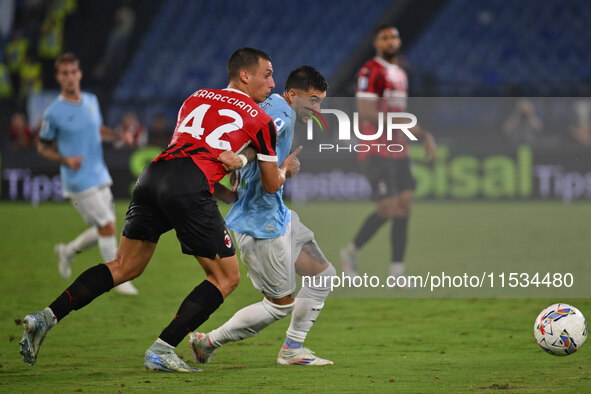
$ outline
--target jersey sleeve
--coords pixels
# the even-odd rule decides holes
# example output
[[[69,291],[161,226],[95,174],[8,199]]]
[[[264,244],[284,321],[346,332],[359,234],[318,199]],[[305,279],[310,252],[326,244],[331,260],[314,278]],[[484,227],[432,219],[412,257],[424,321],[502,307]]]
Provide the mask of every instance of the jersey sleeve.
[[[39,135],[39,139],[42,141],[49,142],[55,140],[57,135],[57,128],[49,110],[47,109],[44,113],[40,130]]]
[[[256,139],[254,143],[258,151],[257,158],[259,161],[276,162],[278,161],[276,150],[277,133],[275,125],[273,120],[269,120],[269,122],[259,130],[256,134]]]
[[[281,113],[273,117],[273,122],[276,129],[277,136],[280,137],[286,132],[291,121],[291,117],[286,115],[286,113],[282,111]]]
[[[356,97],[379,97],[380,95],[379,80],[377,71],[373,68],[365,64],[359,72],[357,78],[357,82]]]

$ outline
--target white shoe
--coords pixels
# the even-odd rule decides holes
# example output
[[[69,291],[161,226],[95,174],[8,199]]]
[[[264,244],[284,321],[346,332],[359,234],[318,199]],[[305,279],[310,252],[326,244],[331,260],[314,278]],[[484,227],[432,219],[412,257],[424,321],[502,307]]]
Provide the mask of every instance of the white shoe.
[[[193,354],[193,358],[196,363],[210,363],[211,357],[215,355],[215,348],[212,347],[207,334],[196,332],[190,333],[189,346],[191,347]]]
[[[73,261],[74,254],[68,254],[66,245],[62,243],[59,243],[54,246],[54,251],[58,258],[59,263],[58,264],[58,270],[61,276],[65,279],[70,279],[72,271],[71,270],[71,265]]]
[[[334,365],[334,363],[330,360],[320,358],[315,356],[314,352],[307,348],[291,349],[285,348],[287,347],[282,347],[278,355],[277,363],[281,365]]]
[[[144,364],[149,370],[171,372],[201,372],[202,370],[198,368],[194,368],[190,367],[175,354],[174,350],[158,344],[153,344],[145,353]]]
[[[27,315],[24,320],[23,325],[24,331],[23,336],[20,342],[20,353],[23,357],[24,361],[31,366],[35,364],[39,350],[49,330],[56,324],[52,319],[49,312],[46,310]]]
[[[355,248],[353,244],[350,244],[340,250],[341,263],[341,267],[344,275],[349,277],[354,278],[358,276],[357,272],[357,268],[359,255],[359,251]]]
[[[121,284],[115,287],[114,286],[114,290],[117,294],[122,295],[138,295],[139,291],[133,285],[130,281]]]

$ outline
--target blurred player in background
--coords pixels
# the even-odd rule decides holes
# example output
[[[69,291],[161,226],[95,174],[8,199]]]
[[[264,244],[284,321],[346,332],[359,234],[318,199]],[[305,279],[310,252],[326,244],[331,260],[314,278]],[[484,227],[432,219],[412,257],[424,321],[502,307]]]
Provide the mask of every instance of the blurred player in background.
[[[115,217],[113,198],[110,188],[112,181],[103,158],[102,141],[115,139],[115,133],[103,124],[98,101],[94,94],[82,92],[80,85],[82,74],[77,57],[69,52],[58,57],[55,63],[56,79],[61,88],[61,94],[45,111],[38,141],[38,152],[44,158],[59,164],[64,196],[69,198],[89,227],[75,239],[67,244],[59,243],[54,249],[59,261],[59,273],[65,279],[71,278],[71,266],[75,254],[97,244],[104,262],[108,262],[114,259],[117,249]],[[139,291],[129,282],[125,282],[114,288],[117,293],[127,295],[136,295]],[[129,136],[121,134],[123,143]]]
[[[358,153],[358,158],[364,168],[372,189],[372,198],[376,203],[375,210],[364,222],[353,241],[340,251],[343,272],[350,276],[357,276],[359,251],[374,235],[380,227],[388,221],[392,223],[390,242],[392,250],[390,269],[390,276],[404,276],[404,257],[407,241],[407,232],[413,195],[416,184],[411,172],[407,144],[407,137],[399,130],[395,130],[393,141],[387,141],[385,132],[377,143],[402,145],[404,149],[400,152],[390,152],[386,149],[378,149],[373,144],[371,150]],[[401,41],[398,30],[394,27],[386,25],[376,28],[374,39],[374,47],[377,55],[365,63],[359,72],[357,78],[357,99],[361,130],[367,134],[376,133],[379,112],[403,112],[407,109],[408,81],[406,73],[398,64]],[[428,162],[434,160],[436,151],[435,142],[431,134],[416,126],[409,130],[423,141]]]
[[[194,256],[206,274],[206,278],[185,298],[171,323],[165,328],[151,347],[145,352],[144,363],[147,368],[154,370],[185,372],[196,371],[181,360],[173,350],[185,336],[205,322],[239,284],[239,268],[232,240],[212,194],[214,187],[230,170],[243,167],[246,157],[237,159],[239,165],[227,168],[216,158],[225,151],[240,152],[248,143],[256,149],[263,188],[270,193],[277,192],[285,180],[286,171],[295,155],[290,155],[279,169],[275,149],[277,135],[273,121],[255,102],[262,102],[268,97],[274,85],[270,57],[262,51],[250,48],[240,48],[228,60],[229,86],[225,89],[200,89],[184,101],[178,115],[177,126],[169,146],[143,170],[135,186],[115,259],[107,264],[100,264],[85,271],[47,309],[26,316],[24,322],[25,329],[20,345],[24,361],[31,365],[35,363],[39,349],[49,329],[71,312],[82,308],[99,296],[117,285],[140,275],[151,259],[160,235],[174,228],[183,253]]]
[[[191,334],[189,342],[196,362],[207,363],[215,350],[222,345],[255,336],[264,328],[292,313],[291,323],[287,331],[285,341],[277,356],[277,363],[287,365],[326,365],[334,362],[318,357],[302,344],[321,311],[331,288],[322,285],[314,286],[305,282],[295,299],[296,281],[295,274],[313,277],[312,283],[330,284],[330,280],[322,279],[336,274],[334,267],[323,254],[315,240],[313,232],[300,222],[299,215],[285,206],[282,198],[283,188],[273,194],[267,193],[261,184],[259,167],[255,161],[242,168],[237,200],[226,217],[226,223],[235,233],[235,238],[242,258],[254,287],[264,295],[262,302],[252,304],[238,311],[222,326],[206,334],[196,332]],[[291,72],[287,79],[284,93],[271,95],[260,107],[274,120],[277,131],[277,154],[280,162],[287,158],[291,148],[296,118],[304,123],[312,110],[319,111],[321,102],[325,98],[328,85],[324,77],[313,67],[303,66]],[[288,175],[295,175],[299,169],[299,162],[295,159]],[[255,157],[249,148],[243,152]]]

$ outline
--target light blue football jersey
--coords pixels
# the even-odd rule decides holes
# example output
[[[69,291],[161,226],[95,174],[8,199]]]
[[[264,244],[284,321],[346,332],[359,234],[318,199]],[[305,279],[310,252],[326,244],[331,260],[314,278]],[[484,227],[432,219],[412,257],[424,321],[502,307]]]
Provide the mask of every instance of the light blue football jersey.
[[[238,190],[238,200],[232,207],[225,219],[228,227],[232,230],[243,234],[247,234],[255,238],[263,239],[276,238],[285,233],[287,224],[291,221],[291,213],[282,200],[283,186],[275,194],[269,194],[263,189],[260,177],[260,169],[256,160],[246,165],[240,172],[241,178],[240,186]],[[292,110],[284,98],[277,94],[273,94],[259,106],[274,120],[277,132],[276,152],[278,157],[278,166],[282,163],[290,153],[293,137],[293,127]]]
[[[74,103],[66,100],[60,95],[44,112],[43,121],[39,136],[43,140],[55,140],[57,144],[57,150],[63,156],[82,156],[83,160],[81,166],[78,170],[74,170],[65,165],[60,166],[62,185],[65,195],[82,192],[96,186],[113,183],[104,161],[100,128],[103,121],[98,101],[94,94],[82,92],[82,99],[80,103]]]

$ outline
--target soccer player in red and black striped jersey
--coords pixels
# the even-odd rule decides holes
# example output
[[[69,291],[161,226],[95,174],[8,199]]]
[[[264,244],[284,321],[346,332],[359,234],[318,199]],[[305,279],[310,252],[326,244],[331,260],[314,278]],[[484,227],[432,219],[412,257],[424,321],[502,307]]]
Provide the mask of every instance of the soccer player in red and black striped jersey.
[[[188,372],[197,370],[188,366],[175,354],[174,349],[188,333],[200,326],[239,284],[239,268],[232,240],[212,194],[217,183],[230,170],[241,168],[247,158],[236,157],[236,167],[226,168],[217,158],[226,151],[237,153],[249,145],[256,149],[264,191],[275,193],[285,181],[286,170],[291,164],[292,154],[278,167],[275,147],[277,134],[273,121],[256,103],[264,101],[274,87],[271,59],[265,52],[250,48],[240,48],[228,60],[229,86],[225,89],[200,89],[186,100],[179,112],[176,128],[169,147],[144,169],[135,186],[115,259],[107,264],[100,264],[85,271],[47,309],[26,316],[24,324],[25,330],[21,344],[21,353],[25,361],[31,365],[35,363],[39,348],[48,330],[73,310],[78,310],[115,286],[140,275],[148,264],[161,234],[174,228],[183,253],[194,256],[206,273],[206,279],[185,298],[171,323],[164,329],[154,344],[146,351],[144,362],[149,369],[167,371]]]
[[[390,268],[390,276],[404,276],[404,255],[407,242],[407,231],[414,189],[416,184],[411,172],[407,146],[407,138],[401,130],[396,130],[391,141],[386,140],[386,133],[382,133],[382,140],[373,145],[369,151],[359,153],[358,158],[364,168],[372,189],[372,198],[376,203],[375,210],[364,222],[353,241],[341,251],[342,271],[351,276],[357,275],[357,266],[359,251],[373,236],[382,225],[389,221],[392,221],[391,236],[392,257]],[[408,89],[407,73],[398,65],[401,40],[397,28],[387,25],[375,29],[374,42],[376,56],[365,63],[359,72],[357,78],[357,90],[356,94],[360,119],[360,128],[364,134],[376,134],[379,112],[406,112]],[[428,161],[434,160],[436,147],[433,136],[416,125],[409,131],[423,141]],[[391,152],[386,149],[379,149],[378,144],[385,146],[392,143],[401,145],[403,149],[399,152]]]

